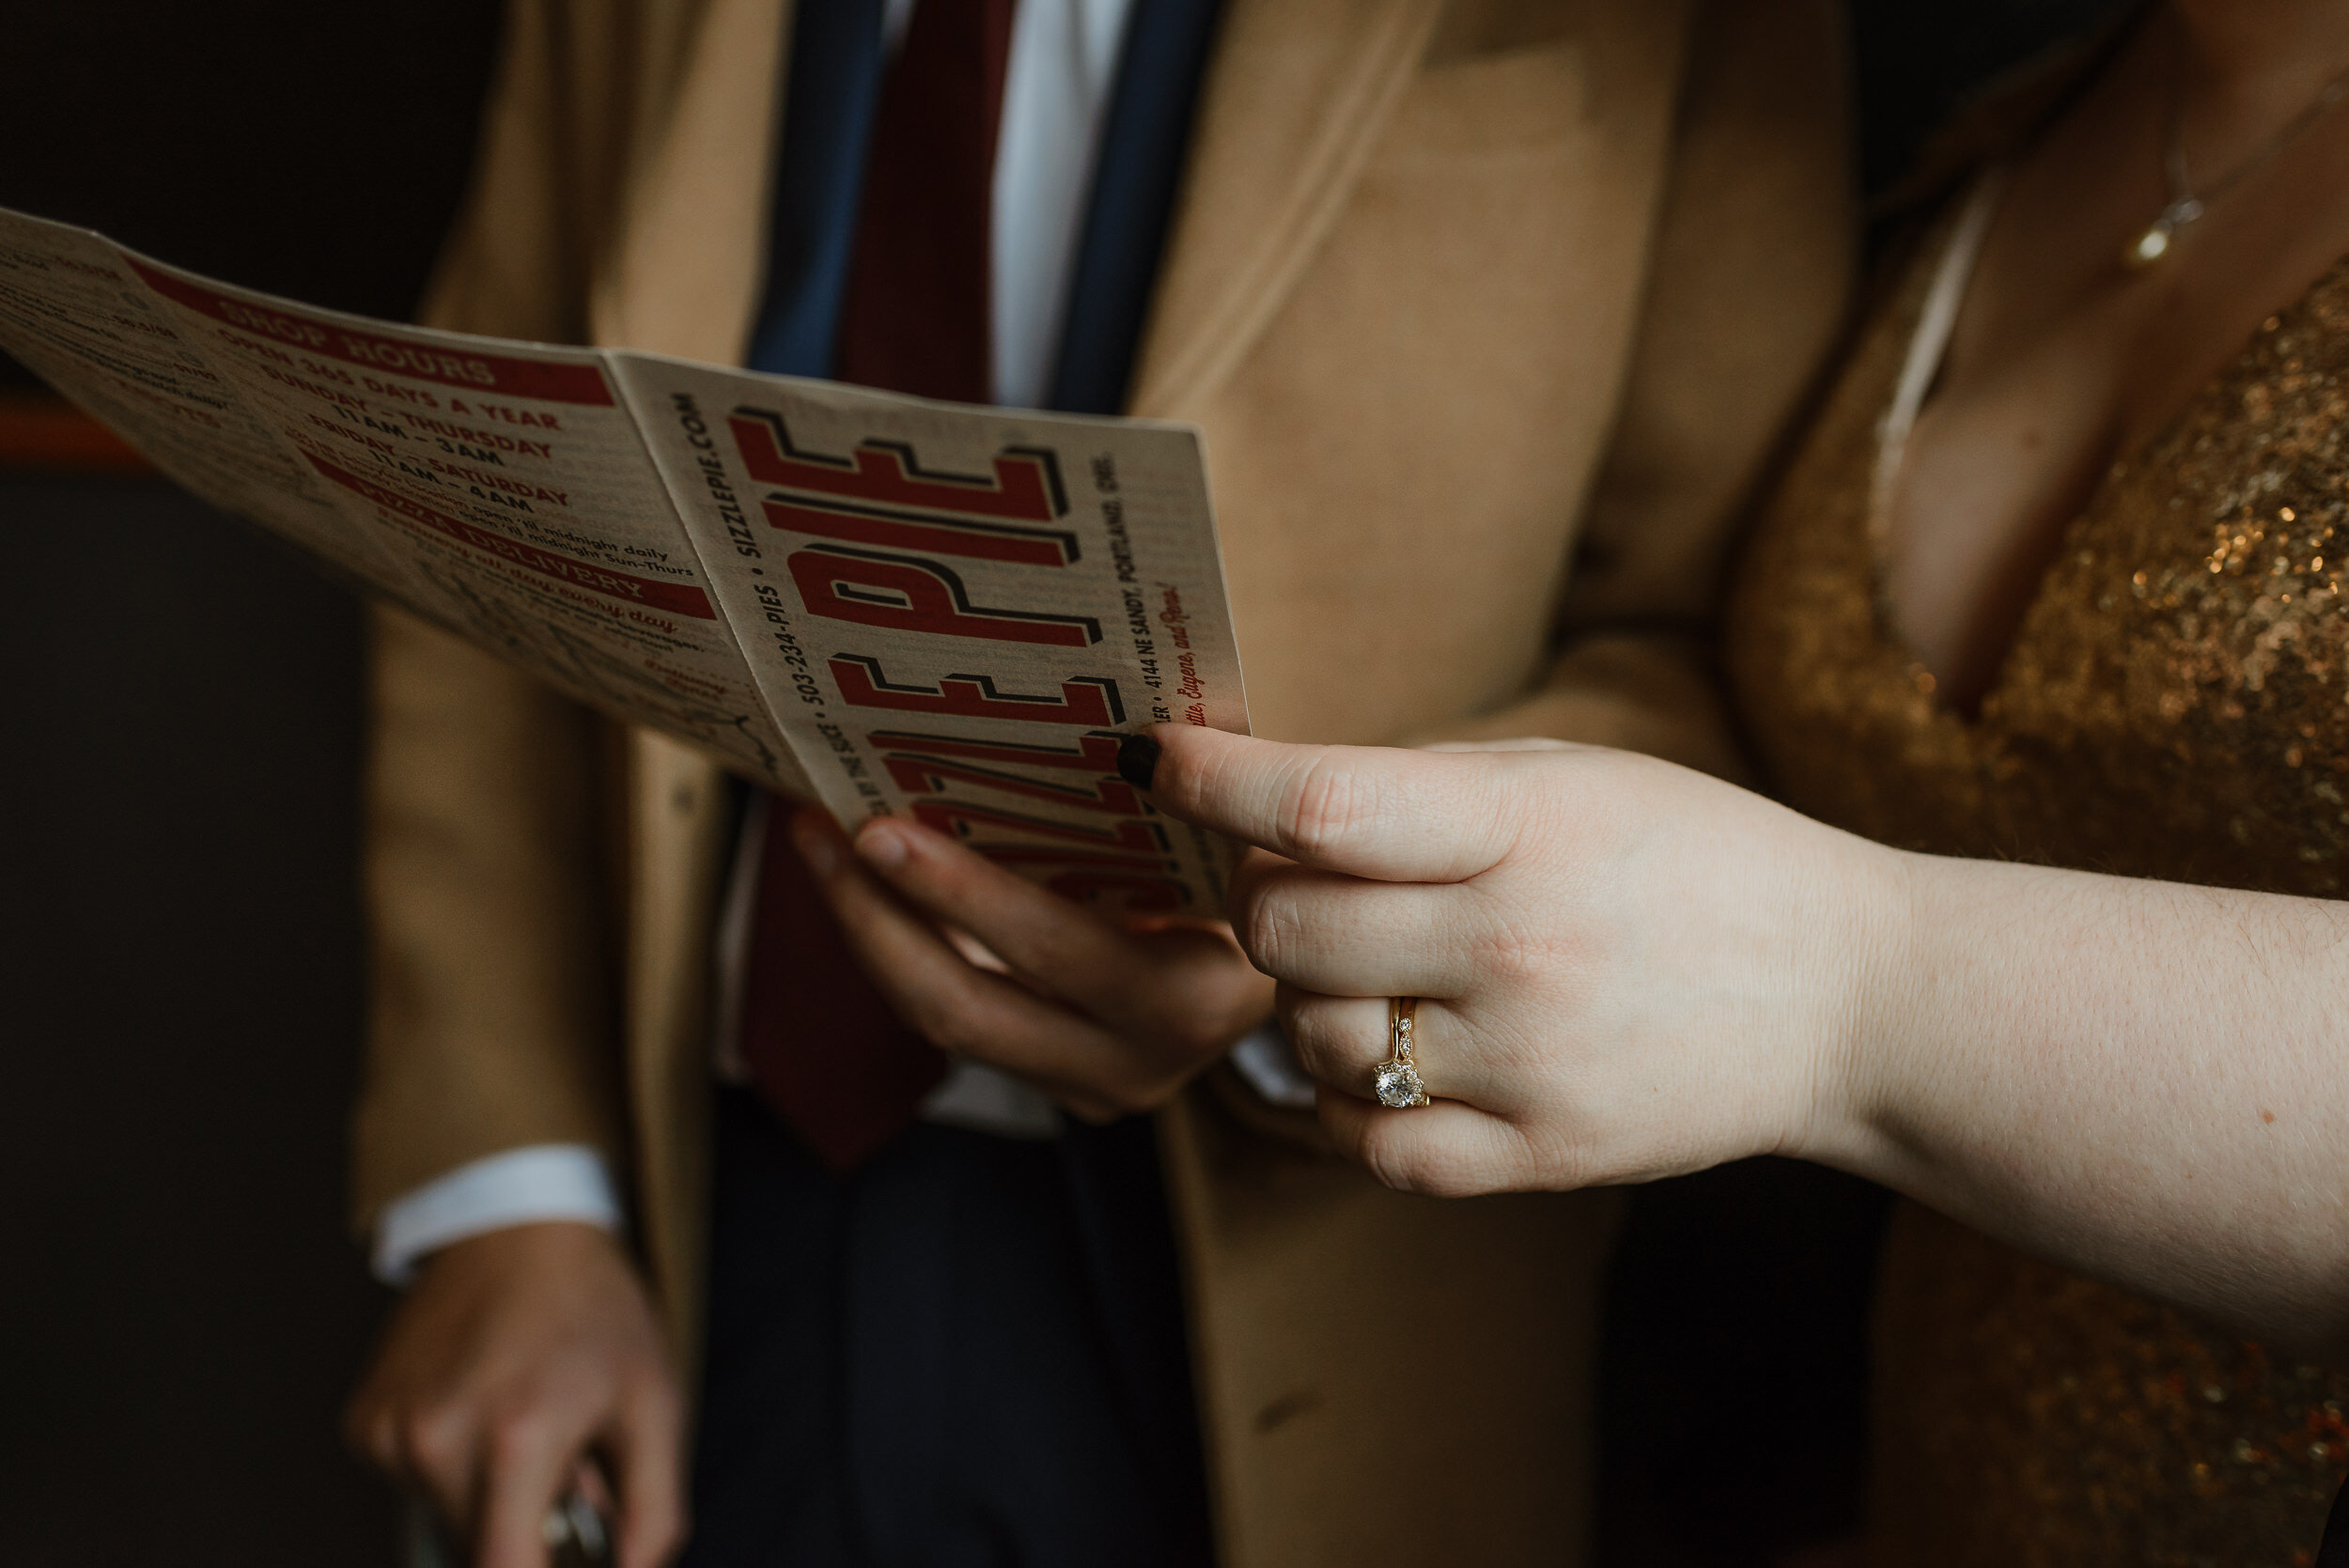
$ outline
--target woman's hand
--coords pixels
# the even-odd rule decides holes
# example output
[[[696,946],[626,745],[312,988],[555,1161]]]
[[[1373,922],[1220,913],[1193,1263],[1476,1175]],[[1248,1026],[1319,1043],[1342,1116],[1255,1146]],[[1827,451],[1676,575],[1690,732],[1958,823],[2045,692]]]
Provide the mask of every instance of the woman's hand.
[[[2016,1245],[2288,1343],[2349,1355],[2349,1032],[2339,1003],[2349,985],[2349,904],[1893,851],[1833,831],[1702,775],[1626,753],[1570,747],[1448,754],[1277,745],[1165,724],[1128,745],[1120,768],[1167,810],[1294,859],[1251,861],[1235,896],[1235,928],[1252,957],[1283,981],[1282,1008],[1332,1136],[1392,1184],[1442,1194],[1645,1179],[1766,1151],[1808,1157],[1868,1176]],[[1389,1110],[1368,1098],[1391,994],[1420,995],[1415,1062],[1434,1104]]]
[[[875,982],[907,1022],[945,1051],[988,1063],[1025,1079],[1077,1115],[1097,1122],[1156,1109],[1271,1013],[1273,984],[1253,969],[1221,923],[1112,918],[1089,910],[1013,874],[938,832],[894,818],[864,823],[851,844],[825,813],[811,807],[791,823],[796,841]]]
[[[1159,725],[1153,769],[1147,742],[1128,742],[1128,774],[1165,810],[1274,852],[1251,859],[1235,887],[1234,928],[1252,959],[1281,982],[1280,1010],[1303,1065],[1321,1082],[1320,1115],[1332,1137],[1391,1185],[1439,1194],[1637,1181],[1767,1151],[1836,1160],[1862,1120],[1858,1048],[1907,924],[1903,858],[1695,772],[1632,753],[1562,745],[1444,753],[1277,745],[1192,727]],[[1388,1055],[1388,996],[1419,996],[1415,1060],[1433,1104],[1398,1112],[1372,1099],[1373,1066]]]

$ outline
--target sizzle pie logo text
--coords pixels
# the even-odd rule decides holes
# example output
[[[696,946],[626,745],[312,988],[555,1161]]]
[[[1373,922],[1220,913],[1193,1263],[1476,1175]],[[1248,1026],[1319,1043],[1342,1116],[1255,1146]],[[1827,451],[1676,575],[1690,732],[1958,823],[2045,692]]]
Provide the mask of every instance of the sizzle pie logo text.
[[[986,475],[927,470],[910,444],[868,439],[845,457],[797,450],[777,413],[744,406],[726,419],[736,452],[760,490],[756,505],[770,527],[804,536],[783,563],[808,613],[841,629],[841,642],[824,661],[839,698],[848,707],[890,713],[866,720],[863,739],[917,819],[1069,896],[1141,909],[1179,908],[1187,897],[1157,814],[1114,771],[1126,706],[1115,677],[1073,672],[1045,683],[1005,676],[983,652],[988,644],[1081,652],[1103,640],[1098,618],[1010,601],[1003,587],[975,593],[965,580],[971,564],[986,564],[992,583],[1066,570],[1081,557],[1058,462],[1050,450],[1013,446],[994,456]],[[950,658],[973,667],[929,682],[893,676],[876,644],[861,646],[850,627],[957,641]],[[1001,738],[926,733],[918,715],[1003,726]],[[1067,725],[1069,743],[1038,742],[1034,724]]]

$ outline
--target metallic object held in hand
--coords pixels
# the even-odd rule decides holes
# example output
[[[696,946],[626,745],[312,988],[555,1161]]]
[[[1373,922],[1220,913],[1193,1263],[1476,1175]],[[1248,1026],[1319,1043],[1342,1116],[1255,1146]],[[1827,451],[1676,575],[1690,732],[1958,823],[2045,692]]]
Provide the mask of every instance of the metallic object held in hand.
[[[542,1525],[542,1536],[549,1549],[552,1568],[608,1568],[614,1560],[609,1528],[601,1514],[576,1489],[550,1513]]]
[[[551,1568],[611,1568],[614,1559],[610,1527],[600,1513],[576,1489],[548,1512],[540,1530],[549,1552]],[[472,1560],[470,1551],[454,1540],[436,1512],[419,1499],[410,1510],[409,1568],[467,1568]]]

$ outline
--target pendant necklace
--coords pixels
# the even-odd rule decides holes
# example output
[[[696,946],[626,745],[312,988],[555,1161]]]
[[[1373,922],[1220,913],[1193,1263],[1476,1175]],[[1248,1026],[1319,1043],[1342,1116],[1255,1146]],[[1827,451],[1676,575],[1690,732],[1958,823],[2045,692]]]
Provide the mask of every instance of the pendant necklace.
[[[2123,249],[2123,261],[2132,271],[2147,269],[2167,256],[2179,231],[2201,218],[2209,207],[2295,138],[2341,98],[2349,80],[2349,67],[2328,80],[2306,106],[2217,183],[2198,194],[2190,181],[2184,144],[2184,70],[2175,72],[2164,122],[2164,168],[2170,198],[2160,214]]]

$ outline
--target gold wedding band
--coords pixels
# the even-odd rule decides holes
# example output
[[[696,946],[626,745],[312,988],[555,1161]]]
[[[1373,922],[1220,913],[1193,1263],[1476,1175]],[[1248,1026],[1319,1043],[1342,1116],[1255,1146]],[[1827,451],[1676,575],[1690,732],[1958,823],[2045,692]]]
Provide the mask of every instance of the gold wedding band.
[[[1390,1056],[1374,1069],[1374,1090],[1380,1104],[1399,1110],[1430,1103],[1413,1062],[1413,1032],[1418,998],[1398,996],[1389,998]]]

